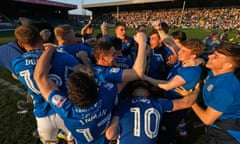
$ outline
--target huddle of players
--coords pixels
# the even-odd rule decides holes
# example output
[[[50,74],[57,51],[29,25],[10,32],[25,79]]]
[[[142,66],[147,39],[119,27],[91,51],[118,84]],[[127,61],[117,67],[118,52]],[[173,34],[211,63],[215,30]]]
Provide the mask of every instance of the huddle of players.
[[[171,130],[176,130],[177,124],[185,117],[186,109],[194,105],[194,109],[199,109],[195,102],[200,90],[197,84],[201,78],[202,69],[199,57],[204,48],[203,43],[197,39],[193,39],[182,42],[181,39],[165,37],[163,29],[157,24],[153,25],[155,30],[150,35],[149,41],[145,32],[139,32],[133,37],[126,36],[126,29],[124,25],[120,24],[116,26],[120,36],[109,37],[109,40],[103,39],[99,40],[95,45],[93,49],[81,44],[75,43],[74,33],[71,27],[67,25],[61,25],[55,28],[54,32],[58,45],[46,43],[44,45],[37,29],[32,26],[19,26],[15,31],[15,35],[19,46],[24,48],[27,51],[12,61],[13,74],[26,86],[34,101],[34,113],[36,117],[40,138],[43,143],[57,143],[56,134],[59,129],[63,130],[68,136],[68,141],[78,143],[109,143],[109,140],[117,140],[121,143],[156,143],[159,134],[160,120],[167,127],[171,125],[169,132],[171,135]],[[227,55],[224,50],[237,47],[233,45],[225,45],[212,55],[220,54]],[[156,89],[155,86],[164,91],[158,91],[154,93],[164,95],[165,99],[155,98],[150,89]],[[181,89],[178,94],[175,89],[182,86],[185,90],[195,90],[184,95]],[[235,60],[230,60],[232,71],[239,66]],[[182,110],[175,113],[166,113],[177,110]],[[239,81],[234,81],[235,85],[239,85]],[[205,91],[210,91],[209,85]],[[200,119],[205,123],[200,114]],[[150,42],[150,48],[146,45]],[[146,66],[148,66],[148,72],[146,72]],[[212,69],[210,61],[209,68]],[[234,117],[239,117],[235,113]],[[90,59],[93,60],[91,64]]]

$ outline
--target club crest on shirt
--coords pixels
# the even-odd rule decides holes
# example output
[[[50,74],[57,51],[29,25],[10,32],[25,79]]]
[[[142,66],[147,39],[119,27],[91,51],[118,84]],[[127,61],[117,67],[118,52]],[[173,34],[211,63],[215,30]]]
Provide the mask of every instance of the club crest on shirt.
[[[111,83],[106,83],[105,85],[104,83],[104,87],[109,90],[110,90],[115,86]]]
[[[110,72],[112,73],[116,73],[120,71],[120,68],[111,68]]]
[[[214,87],[213,84],[209,84],[207,88],[208,91],[211,91],[213,88]]]
[[[62,105],[66,100],[66,98],[62,96],[58,95],[54,95],[52,98],[52,100],[51,100],[54,105],[58,107],[61,107]]]

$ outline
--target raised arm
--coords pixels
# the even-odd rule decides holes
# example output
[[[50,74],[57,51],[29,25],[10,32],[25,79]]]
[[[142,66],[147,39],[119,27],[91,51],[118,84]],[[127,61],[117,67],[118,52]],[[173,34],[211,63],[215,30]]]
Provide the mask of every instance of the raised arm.
[[[89,24],[90,26],[92,22],[92,18],[91,16],[88,22],[81,30],[81,35],[84,35],[85,34],[87,29],[89,26]]]
[[[144,32],[139,32],[134,36],[134,40],[137,42],[138,46],[138,48],[137,52],[138,50],[137,56],[134,63],[133,68],[137,74],[139,78],[142,78],[144,75],[145,70],[146,66],[146,34],[142,33]]]
[[[123,82],[127,82],[135,80],[143,77],[146,65],[146,35],[142,32],[138,33],[134,36],[135,40],[138,44],[138,51],[137,56],[134,63],[132,68],[130,69],[124,69],[122,76],[122,80]]]
[[[154,21],[153,23],[152,21],[152,25],[155,30],[157,30],[160,36],[163,41],[163,42],[166,46],[170,48],[170,49],[173,53],[174,56],[177,56],[177,51],[178,53],[179,48],[174,41],[173,38],[171,38],[167,33],[163,32],[165,31],[161,28],[160,21]]]
[[[40,57],[36,65],[34,72],[34,78],[37,84],[40,91],[44,98],[45,99],[47,100],[50,92],[53,90],[58,89],[57,85],[51,80],[48,78],[48,74],[50,69],[50,64],[52,56],[55,51],[55,48],[46,48]]]
[[[131,81],[136,80],[143,77],[144,75],[146,64],[146,34],[145,34],[142,32],[138,32],[134,37],[135,40],[138,44],[138,51],[137,56],[133,65],[132,69],[125,69],[123,72],[122,76],[122,80],[123,82],[118,84],[118,92],[122,92],[120,91],[126,86],[127,82]]]

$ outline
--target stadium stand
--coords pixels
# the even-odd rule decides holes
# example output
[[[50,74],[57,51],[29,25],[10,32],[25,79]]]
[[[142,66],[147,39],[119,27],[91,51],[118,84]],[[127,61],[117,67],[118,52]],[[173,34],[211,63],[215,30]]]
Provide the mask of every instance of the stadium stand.
[[[110,24],[114,24],[119,21],[126,23],[127,27],[136,28],[137,25],[144,24],[149,26],[152,20],[160,19],[168,23],[170,27],[195,28],[200,28],[198,27],[207,28],[217,28],[222,29],[226,28],[233,29],[240,29],[240,23],[239,25],[240,18],[239,14],[240,10],[240,1],[238,0],[220,1],[222,0],[198,0],[194,1],[188,0],[159,0],[141,1],[133,0],[129,1],[123,0],[112,2],[105,2],[90,4],[86,4],[82,7],[92,11],[94,19],[94,23],[97,25],[101,24],[103,21],[107,21]]]
[[[42,22],[46,22],[46,21],[52,24],[53,26],[61,23],[69,23],[68,16],[68,10],[76,9],[77,5],[63,3],[59,2],[55,2],[47,0],[12,0],[7,2],[1,1],[0,4],[0,31],[12,29],[16,29],[14,28],[21,23],[20,22],[19,17],[24,17],[32,20],[33,21],[37,22],[41,21]]]

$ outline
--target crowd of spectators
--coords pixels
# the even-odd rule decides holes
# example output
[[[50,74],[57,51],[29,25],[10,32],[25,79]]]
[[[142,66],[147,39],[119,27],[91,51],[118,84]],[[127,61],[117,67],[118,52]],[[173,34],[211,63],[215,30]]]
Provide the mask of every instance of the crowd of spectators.
[[[200,28],[217,29],[222,29],[226,28],[231,29],[239,29],[240,27],[240,9],[236,8],[193,8],[189,9],[185,8],[187,9],[172,9],[150,10],[137,11],[133,12],[123,11],[116,13],[105,14],[103,19],[99,17],[94,22],[98,24],[102,23],[102,21],[106,21],[109,23],[115,23],[116,21],[120,21],[126,23],[126,26],[131,28],[135,28],[137,26],[141,24],[146,24],[144,25],[150,26],[152,21],[158,19],[160,19],[169,24],[169,26],[173,28],[176,27],[191,28],[189,27],[197,28],[202,27]]]

